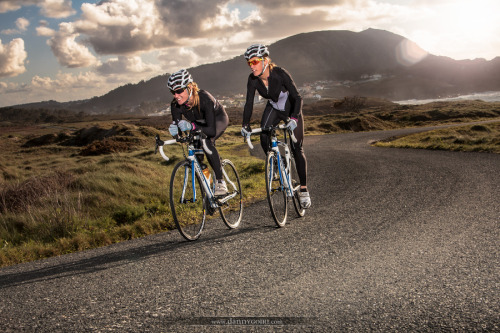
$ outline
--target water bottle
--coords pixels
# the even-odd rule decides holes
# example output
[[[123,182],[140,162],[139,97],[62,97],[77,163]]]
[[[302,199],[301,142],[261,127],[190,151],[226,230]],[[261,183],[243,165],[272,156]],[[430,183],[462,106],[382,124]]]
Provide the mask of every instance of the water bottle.
[[[202,171],[205,177],[210,185],[211,187],[211,175],[209,170],[208,167],[205,167]]]

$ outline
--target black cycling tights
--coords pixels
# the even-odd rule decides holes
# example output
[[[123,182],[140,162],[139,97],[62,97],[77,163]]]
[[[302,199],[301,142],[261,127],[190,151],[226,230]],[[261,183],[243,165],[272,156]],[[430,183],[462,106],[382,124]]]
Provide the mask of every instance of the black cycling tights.
[[[293,132],[297,140],[297,143],[291,142],[291,147],[293,151],[295,159],[298,174],[301,186],[307,186],[307,161],[303,150],[304,128],[304,121],[302,115],[300,115],[297,121],[297,126]],[[282,119],[281,111],[279,111],[271,107],[266,107],[261,122],[261,127],[263,128],[277,125]],[[268,133],[261,132],[260,137],[261,146],[266,154],[266,156],[271,147],[271,142]]]

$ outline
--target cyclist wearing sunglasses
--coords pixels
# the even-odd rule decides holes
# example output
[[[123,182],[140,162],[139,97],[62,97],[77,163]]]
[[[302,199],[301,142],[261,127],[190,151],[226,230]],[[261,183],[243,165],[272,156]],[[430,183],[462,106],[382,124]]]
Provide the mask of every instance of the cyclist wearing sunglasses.
[[[247,49],[244,55],[246,60],[252,71],[248,78],[246,101],[243,113],[243,123],[241,132],[243,136],[250,135],[251,130],[250,126],[250,122],[253,110],[254,97],[256,91],[264,98],[268,99],[261,121],[261,127],[275,126],[282,120],[286,121],[288,126],[293,132],[297,140],[296,144],[292,142],[297,170],[300,180],[301,187],[299,194],[300,203],[303,208],[309,208],[311,204],[309,193],[307,187],[307,161],[303,150],[304,124],[302,113],[302,99],[294,82],[289,73],[284,69],[275,65],[269,57],[269,51],[266,46],[259,44],[254,44]],[[270,149],[270,139],[268,133],[260,133],[261,145],[266,154]]]
[[[167,85],[170,91],[174,96],[171,106],[172,123],[169,128],[169,131],[172,136],[177,136],[179,130],[183,132],[190,130],[199,131],[207,137],[206,146],[213,153],[209,154],[205,154],[215,174],[217,180],[215,186],[214,196],[222,196],[227,194],[227,187],[223,179],[221,162],[219,153],[215,147],[215,142],[225,131],[229,123],[229,119],[227,114],[222,105],[208,92],[204,90],[200,90],[190,74],[187,70],[181,69],[170,76],[168,80]],[[183,116],[186,120],[182,119]]]

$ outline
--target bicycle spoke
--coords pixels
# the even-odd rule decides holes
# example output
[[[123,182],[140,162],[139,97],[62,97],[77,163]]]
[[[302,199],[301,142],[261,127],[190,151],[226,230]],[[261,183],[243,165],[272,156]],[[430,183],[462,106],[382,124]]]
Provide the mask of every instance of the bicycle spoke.
[[[224,223],[230,228],[234,228],[238,227],[241,221],[243,208],[243,200],[240,181],[236,169],[231,161],[226,159],[222,161],[223,174],[228,190],[228,194],[226,197],[219,200],[219,210]]]

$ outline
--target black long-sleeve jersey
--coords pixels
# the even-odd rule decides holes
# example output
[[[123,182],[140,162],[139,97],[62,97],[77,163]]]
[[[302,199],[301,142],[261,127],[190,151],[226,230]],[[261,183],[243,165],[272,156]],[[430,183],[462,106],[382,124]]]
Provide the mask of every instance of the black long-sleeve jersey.
[[[204,132],[208,137],[212,137],[216,136],[216,119],[227,117],[227,115],[222,105],[208,92],[203,90],[198,90],[199,100],[199,108],[197,107],[189,108],[184,105],[179,105],[176,100],[173,100],[171,104],[171,113],[173,122],[177,123],[181,120],[183,115],[188,121],[196,124],[196,126],[202,127]]]
[[[246,101],[244,108],[243,119],[243,125],[249,124],[253,110],[253,105],[256,89],[263,98],[269,99],[268,104],[272,105],[273,108],[285,112],[288,117],[298,118],[302,111],[302,98],[290,74],[283,68],[275,66],[270,72],[270,75],[268,79],[268,89],[264,84],[261,79],[253,74],[250,74],[248,79]]]

